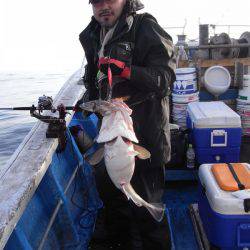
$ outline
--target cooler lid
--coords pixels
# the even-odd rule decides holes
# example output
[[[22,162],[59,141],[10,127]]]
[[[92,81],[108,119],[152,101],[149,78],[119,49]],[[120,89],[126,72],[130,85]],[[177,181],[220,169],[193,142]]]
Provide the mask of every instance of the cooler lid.
[[[190,117],[195,128],[230,128],[237,127],[237,128],[241,127],[241,120],[239,115],[230,108],[224,103],[220,101],[217,101],[213,102],[201,102],[189,103],[188,106],[187,110]]]
[[[240,191],[235,192],[225,191],[220,188],[212,172],[212,168],[213,164],[204,164],[200,166],[199,171],[199,177],[201,184],[204,188],[205,189],[207,198],[210,205],[213,210],[214,211],[221,214],[230,215],[241,215],[245,214],[250,215],[250,213],[246,213],[245,211],[244,204],[244,199],[238,198],[235,194]],[[245,163],[244,162],[245,167],[250,171],[250,165]],[[246,191],[246,195],[250,198],[250,194],[247,189]]]
[[[213,164],[212,168],[212,172],[218,184],[222,190],[227,191],[237,191],[246,189],[250,189],[250,171],[245,165],[240,163],[229,164],[223,163],[225,164]]]

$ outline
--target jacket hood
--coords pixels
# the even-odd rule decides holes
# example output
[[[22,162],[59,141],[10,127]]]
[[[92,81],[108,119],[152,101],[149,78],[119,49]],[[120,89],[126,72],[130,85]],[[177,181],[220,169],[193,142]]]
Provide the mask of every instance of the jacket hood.
[[[135,12],[140,10],[144,8],[144,4],[139,0],[127,0],[124,11],[125,11],[126,14],[136,13]]]

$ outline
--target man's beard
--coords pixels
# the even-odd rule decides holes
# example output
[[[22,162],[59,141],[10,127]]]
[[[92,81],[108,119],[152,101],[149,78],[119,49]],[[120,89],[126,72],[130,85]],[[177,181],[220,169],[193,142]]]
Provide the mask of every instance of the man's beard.
[[[104,21],[99,24],[104,28],[109,29],[113,27],[114,27],[115,23],[116,25],[116,20],[115,20],[111,23],[109,23],[108,17],[107,20]]]
[[[115,15],[116,14],[112,11],[108,9],[106,9],[102,10],[99,14],[99,17],[103,17],[101,18],[105,19],[101,22],[99,22],[102,27],[109,29],[113,27],[116,23],[118,19]],[[105,17],[105,15],[110,15],[112,16]],[[111,18],[111,22],[110,20]]]

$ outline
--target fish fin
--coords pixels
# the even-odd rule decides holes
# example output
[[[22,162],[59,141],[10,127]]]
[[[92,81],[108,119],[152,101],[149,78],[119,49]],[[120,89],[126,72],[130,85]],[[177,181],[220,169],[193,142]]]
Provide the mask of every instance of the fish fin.
[[[165,205],[161,203],[147,203],[145,206],[146,208],[150,213],[156,221],[160,222],[163,218],[164,217]]]
[[[96,164],[100,163],[104,156],[104,146],[103,146],[98,149],[92,154],[85,157],[85,161],[89,164],[93,166],[98,165]]]
[[[151,156],[150,152],[148,150],[141,146],[134,144],[133,143],[134,149],[134,150],[138,152],[139,154],[137,156],[139,159],[144,160],[149,159]]]

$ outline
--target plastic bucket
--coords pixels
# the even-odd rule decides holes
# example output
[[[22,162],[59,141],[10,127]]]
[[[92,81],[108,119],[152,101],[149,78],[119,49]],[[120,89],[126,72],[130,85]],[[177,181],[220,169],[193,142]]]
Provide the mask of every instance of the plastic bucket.
[[[250,136],[250,101],[248,104],[246,101],[239,99],[237,99],[237,111],[240,116],[241,116],[242,126],[243,135],[248,136]]]
[[[199,99],[199,92],[194,92],[196,93],[183,95],[172,93],[172,99],[173,103],[180,103],[178,104],[183,103],[188,104],[190,102],[198,101]]]
[[[175,72],[178,79],[178,77],[181,77],[187,75],[191,75],[196,74],[196,68],[189,67],[191,68],[177,68]]]
[[[196,69],[194,68],[180,68],[176,69],[176,80],[174,83],[173,93],[181,95],[180,94],[186,95],[184,94],[191,94],[196,92],[197,90],[197,80]]]
[[[209,68],[205,71],[204,78],[204,85],[207,90],[212,94],[216,96],[218,96],[224,93],[229,89],[231,81],[231,76],[229,72],[225,67],[219,66],[216,65]]]
[[[188,103],[192,102],[199,101],[199,92],[194,92],[196,93],[184,95],[172,94],[172,102],[173,106],[172,113],[174,123],[177,124],[181,127],[186,128],[186,124],[187,108]]]
[[[186,117],[187,113],[186,115],[187,109],[187,103],[179,103],[173,102],[173,110],[172,108],[173,121],[174,123],[179,125],[181,127],[186,127]]]
[[[243,89],[239,90],[239,94],[238,99],[243,102],[250,103],[250,75],[244,75],[243,82]]]

